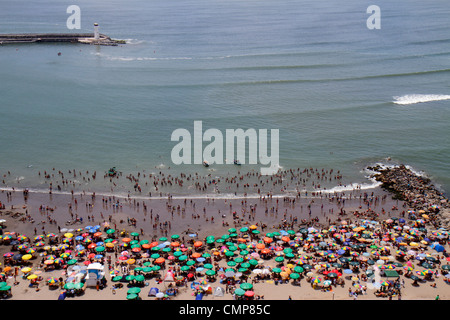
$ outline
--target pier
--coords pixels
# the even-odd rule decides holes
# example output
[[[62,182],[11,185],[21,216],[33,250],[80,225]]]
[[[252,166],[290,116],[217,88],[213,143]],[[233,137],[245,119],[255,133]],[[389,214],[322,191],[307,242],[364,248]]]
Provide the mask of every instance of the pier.
[[[103,34],[99,34],[98,36],[93,33],[48,33],[44,34],[36,33],[28,33],[24,34],[0,34],[0,45],[13,44],[45,43],[79,43],[95,45],[99,45],[116,46],[119,44],[125,44],[125,40],[119,40],[111,39],[110,37]]]

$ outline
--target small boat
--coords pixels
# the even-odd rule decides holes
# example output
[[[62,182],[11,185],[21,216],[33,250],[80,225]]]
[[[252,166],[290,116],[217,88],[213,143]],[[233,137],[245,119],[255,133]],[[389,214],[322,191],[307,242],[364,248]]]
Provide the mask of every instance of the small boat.
[[[110,177],[114,177],[117,173],[117,171],[115,167],[113,167],[109,169],[108,174]]]
[[[203,161],[203,166],[208,167],[209,167],[209,163],[207,161]]]
[[[237,165],[241,165],[241,164],[238,160],[234,160],[234,164]]]

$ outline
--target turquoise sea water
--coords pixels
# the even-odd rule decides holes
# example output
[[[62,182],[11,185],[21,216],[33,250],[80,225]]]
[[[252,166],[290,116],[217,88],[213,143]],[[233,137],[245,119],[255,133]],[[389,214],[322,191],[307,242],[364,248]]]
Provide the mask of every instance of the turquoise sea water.
[[[124,172],[153,171],[171,168],[172,172],[209,172],[200,165],[173,166],[170,157],[172,148],[171,133],[179,127],[193,132],[193,121],[202,120],[204,129],[280,129],[280,165],[284,168],[333,168],[342,172],[347,183],[366,183],[363,167],[391,158],[394,163],[405,163],[427,174],[446,191],[450,190],[450,131],[449,127],[450,89],[450,4],[446,1],[377,1],[381,11],[381,30],[369,30],[366,25],[368,1],[348,1],[336,3],[317,1],[218,0],[206,1],[136,1],[27,1],[19,0],[0,4],[0,33],[39,32],[92,32],[94,21],[99,23],[100,31],[116,39],[127,39],[128,43],[117,47],[103,47],[74,44],[0,45],[0,174],[11,171],[11,176],[6,176],[7,184],[38,187],[37,172],[54,168],[61,170],[75,169],[103,172],[113,166]],[[81,30],[68,30],[66,24],[70,4],[81,8]],[[231,164],[213,167],[215,175],[239,170]],[[243,165],[240,170],[258,170],[258,166]]]

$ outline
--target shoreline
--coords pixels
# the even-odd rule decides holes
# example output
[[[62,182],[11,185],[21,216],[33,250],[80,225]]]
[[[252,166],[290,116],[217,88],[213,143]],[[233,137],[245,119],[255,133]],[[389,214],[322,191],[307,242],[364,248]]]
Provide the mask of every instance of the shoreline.
[[[216,198],[191,199],[187,197],[175,198],[146,199],[110,197],[90,194],[55,194],[12,191],[1,191],[0,200],[5,207],[0,213],[0,219],[6,219],[7,231],[14,231],[18,234],[26,234],[30,239],[37,235],[54,233],[64,240],[64,233],[71,232],[78,234],[75,230],[82,230],[88,226],[97,225],[104,227],[105,223],[119,232],[137,233],[142,240],[157,241],[162,237],[170,238],[174,234],[178,234],[180,243],[191,243],[191,241],[206,241],[208,236],[219,238],[231,228],[239,229],[255,225],[263,236],[271,232],[293,229],[298,235],[299,230],[313,228],[319,230],[327,230],[339,225],[355,227],[372,223],[376,226],[384,226],[385,220],[398,221],[401,217],[414,224],[415,220],[409,219],[409,211],[418,208],[407,204],[411,202],[391,198],[393,194],[378,186],[377,188],[340,193],[299,196],[275,195],[271,197],[250,198],[242,197],[232,199]],[[330,291],[310,290],[305,273],[301,278],[302,287],[285,284],[274,286],[273,279],[254,283],[255,292],[266,299],[286,299],[288,295],[296,299],[331,299]],[[32,299],[57,299],[61,290],[48,290],[44,281],[37,287],[41,289],[35,293],[26,285],[30,282],[24,278],[17,281],[18,285],[13,285],[13,299],[25,300]],[[89,300],[106,299],[113,300],[126,298],[126,287],[113,291],[112,276],[107,275],[107,287],[100,292],[87,288],[84,294],[75,298]],[[402,294],[404,299],[429,299],[434,291],[422,285],[424,290],[418,292],[409,284]],[[439,229],[440,215],[447,214],[448,205],[439,210],[429,211],[426,221],[432,228]],[[339,300],[354,299],[347,294],[351,282],[346,278],[342,287],[338,286],[333,288],[333,298]],[[364,283],[367,287],[363,295],[358,294],[359,299],[378,299],[372,294],[378,289],[370,282],[363,282],[363,278],[358,278],[358,282]],[[142,289],[147,291],[151,287],[157,287],[161,290],[168,288],[168,284],[152,277],[148,279]],[[178,296],[171,299],[184,300],[193,300],[191,287],[179,287]],[[120,267],[124,265],[112,253],[106,253],[112,263],[114,272],[121,274]],[[37,257],[31,260],[33,266],[37,271],[42,270],[38,265],[40,259],[46,257],[40,250]],[[223,297],[217,297],[210,294],[203,299],[219,299],[230,300],[234,298],[228,291]],[[44,271],[43,275],[60,277],[65,268],[48,272]],[[276,268],[278,264],[273,260],[260,260],[268,268]],[[450,299],[445,294],[445,284],[439,284],[441,298]],[[299,255],[312,254],[305,247],[299,246]],[[218,263],[218,267],[227,268],[226,260],[224,256]],[[9,251],[10,247],[3,244],[0,249],[2,255]],[[210,286],[225,286],[216,279]],[[168,269],[163,269],[159,276],[165,277]],[[128,272],[132,272],[138,265],[130,265]],[[177,269],[176,265],[171,265],[167,259],[167,267]],[[313,254],[313,261],[320,261],[320,257]],[[155,297],[142,296],[143,299],[155,299]],[[9,276],[6,282],[11,283],[13,277]],[[82,222],[71,223],[82,217]],[[324,233],[326,241],[332,240]],[[384,171],[386,177],[392,171]],[[251,273],[249,279],[257,279]],[[373,243],[383,244],[380,239]],[[444,280],[435,278],[436,283]],[[406,176],[414,177],[408,171]],[[138,260],[140,265],[146,260]],[[446,250],[449,244],[445,243]]]

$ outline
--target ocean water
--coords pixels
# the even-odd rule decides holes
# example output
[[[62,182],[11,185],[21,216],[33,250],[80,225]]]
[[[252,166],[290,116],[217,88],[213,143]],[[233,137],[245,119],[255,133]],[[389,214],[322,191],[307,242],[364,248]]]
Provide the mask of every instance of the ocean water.
[[[0,186],[45,187],[37,172],[70,169],[96,171],[100,175],[114,165],[122,172],[168,172],[174,175],[184,172],[217,176],[260,169],[258,165],[218,165],[206,168],[200,165],[173,165],[170,152],[176,143],[170,140],[174,129],[184,128],[193,133],[193,121],[202,121],[204,129],[279,129],[280,164],[281,168],[331,168],[343,174],[345,183],[370,184],[363,169],[375,163],[404,163],[430,176],[443,191],[450,191],[450,115],[450,3],[442,0],[418,1],[377,1],[381,11],[381,30],[369,30],[365,24],[370,15],[366,11],[372,2],[354,0],[336,3],[325,1],[214,0],[90,1],[86,0],[66,1],[45,0],[33,2],[19,0],[0,3],[0,33],[51,32],[93,32],[93,22],[99,23],[100,31],[116,39],[127,39],[127,45],[106,47],[72,44],[0,45],[0,171],[6,183]],[[68,30],[66,22],[70,15],[66,11],[71,4],[81,8],[81,30]],[[99,181],[95,188],[107,188]]]

